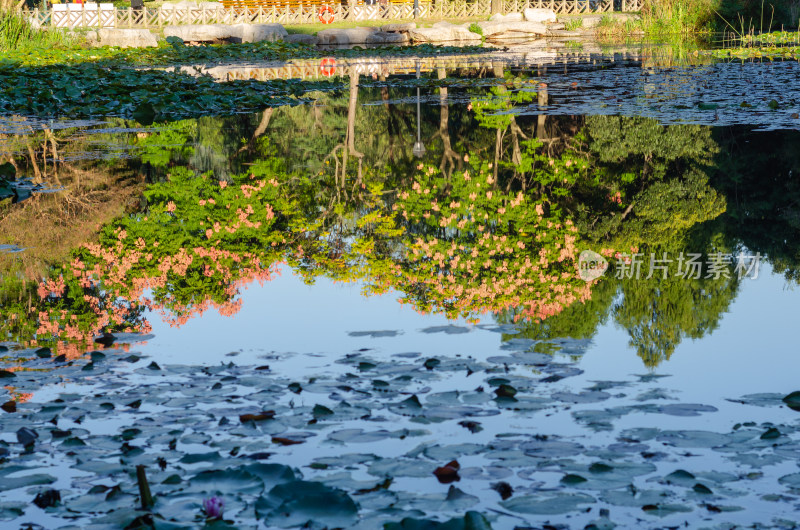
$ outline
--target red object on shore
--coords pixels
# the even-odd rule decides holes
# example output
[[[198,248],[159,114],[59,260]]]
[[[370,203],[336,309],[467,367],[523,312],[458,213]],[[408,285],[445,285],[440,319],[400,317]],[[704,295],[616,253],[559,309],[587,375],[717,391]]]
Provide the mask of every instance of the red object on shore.
[[[325,5],[319,8],[318,16],[319,20],[324,24],[331,24],[334,20],[334,11],[329,5]]]

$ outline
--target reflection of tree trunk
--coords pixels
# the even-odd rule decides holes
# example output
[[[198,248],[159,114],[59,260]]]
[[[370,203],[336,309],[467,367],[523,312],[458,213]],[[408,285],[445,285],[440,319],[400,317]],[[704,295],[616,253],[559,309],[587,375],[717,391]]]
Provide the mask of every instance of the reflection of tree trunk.
[[[389,161],[393,161],[395,152],[395,140],[396,135],[392,133],[393,106],[389,104],[389,93],[388,86],[383,86],[381,89],[381,98],[384,103],[384,108],[387,114],[388,140],[388,151],[387,155]],[[379,78],[381,82],[386,82],[386,74],[382,68]]]
[[[641,181],[641,185],[639,190],[629,205],[621,215],[621,219],[624,220],[632,211],[636,203],[636,200],[644,190],[646,186],[648,180],[648,176],[647,176],[651,160],[652,160],[652,154],[646,154],[644,160],[643,168],[642,170],[640,179]]]
[[[57,142],[54,133],[49,129],[44,129],[45,134],[47,139],[49,137],[53,160],[54,162],[58,161]]]
[[[314,115],[314,129],[319,130],[322,126],[322,121],[321,107],[318,100],[312,104]]]
[[[447,176],[448,180],[451,176],[453,171],[457,166],[460,170],[462,166],[462,162],[457,152],[452,149],[451,140],[449,133],[449,110],[448,91],[447,87],[440,87],[440,124],[438,133],[443,142],[443,151],[442,160],[440,164],[440,171]],[[440,80],[446,78],[446,68],[437,68],[437,75]],[[450,169],[445,170],[449,163]]]
[[[492,65],[493,70],[493,74],[495,78],[504,78],[504,63],[500,62],[493,62]]]
[[[355,123],[357,107],[359,76],[357,72],[353,73],[351,70],[350,81],[350,89],[347,122],[347,136],[346,140],[347,148],[344,158],[344,164],[346,168],[347,156],[349,153],[358,159],[358,183],[360,183],[362,178],[362,161],[364,154],[355,150]]]
[[[493,187],[497,187],[498,183],[499,163],[501,157],[502,147],[502,142],[505,131],[505,128],[503,129],[498,128],[496,132],[496,137],[495,154],[493,166],[493,174],[494,182]],[[494,77],[499,79],[504,78],[504,64],[501,62],[493,62],[492,64]],[[506,92],[505,87],[501,85],[500,90],[501,94]]]
[[[242,147],[238,150],[237,154],[247,151],[252,151],[255,146],[256,140],[266,132],[270,123],[274,108],[268,108],[263,111],[261,120],[250,140]]]
[[[548,139],[549,137],[546,131],[546,122],[547,116],[544,114],[539,114],[537,121],[537,137],[541,139]],[[548,103],[548,95],[547,88],[540,85],[540,88],[538,94],[538,103],[540,112],[544,110]]]
[[[274,108],[269,108],[264,110],[260,123],[253,135],[254,140],[259,137],[265,133],[269,125]]]
[[[358,93],[359,77],[359,73],[351,73],[350,80],[350,87],[349,102],[347,120],[347,144],[350,154],[357,157],[363,157],[363,154],[356,151],[354,143],[355,129],[355,121],[356,117]]]
[[[26,143],[32,166],[33,166],[35,176],[33,180],[36,183],[42,183],[42,175],[36,161],[36,155],[31,144],[29,140]]]
[[[332,157],[335,162],[335,182],[337,190],[337,197],[340,191],[344,189],[344,175],[346,166],[341,171],[341,183],[340,180],[340,160],[336,153],[340,148],[342,151],[342,161],[346,164],[346,159],[347,155],[345,145],[341,144],[335,146],[331,152],[325,160],[326,161]]]
[[[57,148],[57,143],[54,133],[49,129],[44,129],[45,137],[45,141],[44,150],[46,153],[47,145],[47,141],[49,138],[52,156],[53,164],[53,177],[55,182],[60,186],[62,185],[58,173],[58,164],[59,160]],[[46,154],[45,157],[46,160]]]
[[[513,148],[512,155],[512,161],[515,165],[519,165],[522,161],[520,145],[519,138],[528,139],[519,126],[516,122],[515,117],[511,116],[510,128],[512,135]]]
[[[389,93],[388,86],[384,85],[381,89],[381,97],[384,104],[385,109],[388,111],[390,107],[389,102]],[[386,81],[386,75],[382,70],[378,78],[380,82],[385,83]]]
[[[494,187],[498,186],[497,185],[500,155],[501,153],[502,141],[504,130],[503,132],[499,127],[496,132],[496,137],[495,154],[493,167]]]

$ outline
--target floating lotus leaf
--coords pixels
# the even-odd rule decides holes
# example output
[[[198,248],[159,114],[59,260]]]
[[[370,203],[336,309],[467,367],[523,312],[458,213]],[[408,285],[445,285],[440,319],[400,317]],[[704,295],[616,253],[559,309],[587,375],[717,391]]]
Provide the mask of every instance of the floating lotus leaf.
[[[264,488],[264,482],[257,476],[241,468],[237,469],[213,470],[202,471],[189,479],[191,491],[219,492],[224,495],[243,494],[251,495],[261,492]]]
[[[581,494],[571,494],[561,493],[559,494],[546,496],[526,495],[515,497],[500,503],[504,508],[512,512],[536,515],[558,515],[584,509],[585,504],[592,504],[596,501],[593,497]]]
[[[0,492],[4,491],[8,491],[20,488],[38,485],[52,484],[52,483],[56,482],[56,478],[50,475],[41,473],[34,474],[19,477],[4,477],[0,483]]]
[[[294,481],[275,486],[265,495],[260,498],[255,504],[257,516],[264,519],[267,524],[284,528],[303,525],[310,522],[331,527],[346,527],[351,525],[356,521],[358,509],[354,501],[342,490],[330,487],[317,482],[299,481]]]

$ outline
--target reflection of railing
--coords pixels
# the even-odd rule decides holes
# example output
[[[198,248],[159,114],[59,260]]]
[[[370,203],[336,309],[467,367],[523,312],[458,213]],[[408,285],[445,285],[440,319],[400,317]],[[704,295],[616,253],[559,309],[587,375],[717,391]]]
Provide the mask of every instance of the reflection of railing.
[[[351,2],[346,0],[343,1],[339,0],[220,0],[224,8],[240,8],[244,7],[253,8],[263,7],[269,9],[275,7],[282,9],[289,7],[292,9],[298,9],[301,7],[318,9],[324,6],[333,8],[335,5],[352,6],[379,5],[384,7],[390,4],[413,4],[414,0],[356,0]]]
[[[307,59],[293,60],[278,66],[238,65],[225,65],[205,67],[197,65],[178,67],[174,69],[190,75],[208,75],[219,81],[253,80],[266,81],[281,79],[316,79],[336,76],[345,77],[356,75],[378,78],[382,76],[403,75],[414,74],[418,66],[422,73],[441,69],[450,70],[484,68],[492,68],[496,63],[498,57],[488,54],[483,56],[435,57],[393,59],[369,58],[340,59],[332,62],[322,62],[318,59]],[[531,67],[552,64],[582,63],[593,59],[585,53],[559,53],[553,50],[544,50],[536,53],[510,54],[505,56],[503,62],[506,67]],[[640,53],[625,53],[617,55],[616,60],[640,60]]]
[[[351,5],[334,2],[325,4],[319,0],[312,0],[308,3],[297,0],[286,2],[275,0],[270,4],[262,3],[257,5],[247,2],[243,5],[226,7],[221,3],[214,5],[204,4],[188,7],[164,5],[158,8],[145,8],[137,11],[131,8],[102,7],[97,4],[87,4],[56,8],[44,11],[36,9],[25,13],[36,26],[79,27],[154,28],[170,25],[205,24],[273,23],[292,24],[317,23],[321,5],[330,6],[335,21],[388,20],[414,19],[414,4],[406,0],[369,4],[365,1]],[[614,10],[615,0],[503,0],[501,6],[503,13],[520,12],[527,8],[550,8],[558,14],[581,14],[610,12]],[[488,16],[492,14],[492,0],[476,0],[471,2],[448,0],[423,1],[419,5],[418,19],[459,19]],[[644,0],[617,0],[623,11],[641,11]]]

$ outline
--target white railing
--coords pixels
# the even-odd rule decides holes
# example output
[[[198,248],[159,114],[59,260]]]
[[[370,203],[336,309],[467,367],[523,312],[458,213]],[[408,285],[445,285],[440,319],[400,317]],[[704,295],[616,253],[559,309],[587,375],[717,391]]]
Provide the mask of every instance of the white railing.
[[[51,14],[50,25],[61,28],[92,27],[116,27],[116,18],[114,5],[110,3],[87,3],[83,4],[53,4]]]
[[[207,2],[195,7],[173,6],[135,10],[131,8],[117,8],[110,4],[54,4],[52,9],[44,11],[37,9],[25,12],[34,25],[70,28],[104,27],[127,28],[157,28],[169,25],[263,23],[298,24],[317,23],[321,4],[245,7],[225,7],[220,3],[217,7]],[[475,0],[468,2],[455,0],[439,0],[432,2],[428,0],[420,2],[416,18],[413,4],[407,2],[382,5],[358,5],[326,4],[333,10],[334,20],[370,20],[457,19],[487,16],[492,15],[492,0]],[[503,0],[502,7],[503,13],[518,12],[530,7],[551,8],[558,14],[582,14],[610,12],[614,10],[614,0]],[[644,0],[621,0],[625,11],[639,11]]]

